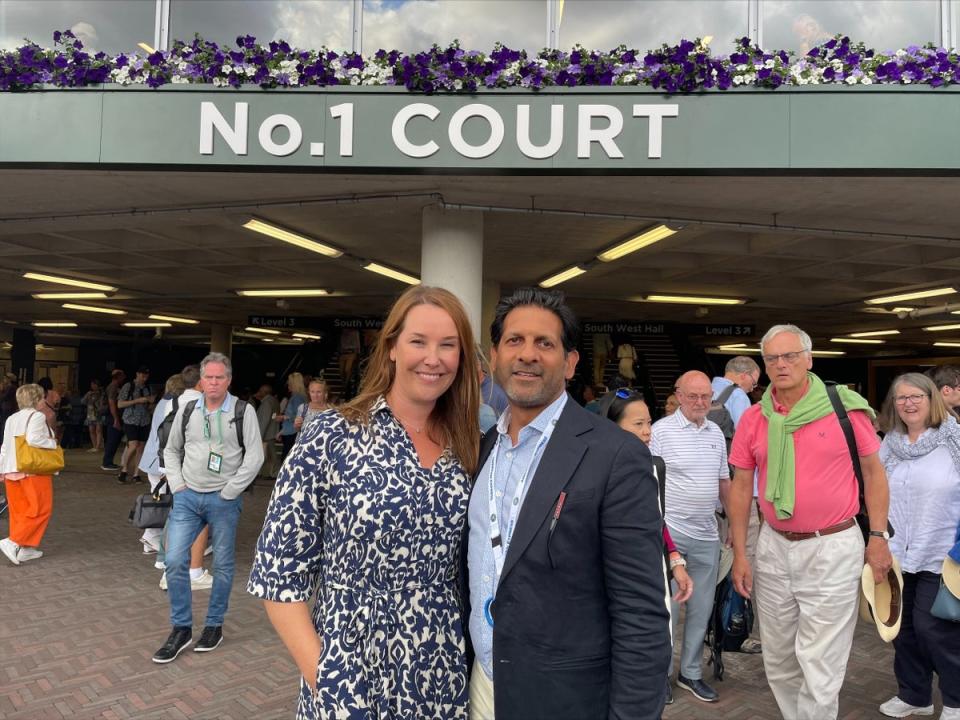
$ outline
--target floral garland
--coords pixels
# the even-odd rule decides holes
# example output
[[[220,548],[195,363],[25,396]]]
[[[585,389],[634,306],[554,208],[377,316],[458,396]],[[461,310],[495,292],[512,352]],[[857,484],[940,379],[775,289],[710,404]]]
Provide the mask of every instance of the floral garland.
[[[703,40],[688,41],[643,53],[622,46],[605,53],[576,46],[571,52],[545,49],[534,55],[497,44],[490,54],[461,49],[458,42],[415,54],[378,50],[371,59],[356,53],[298,49],[281,40],[262,45],[250,35],[238,38],[236,50],[196,37],[190,44],[176,40],[169,51],[125,54],[86,53],[80,40],[70,31],[54,32],[54,49],[46,49],[29,41],[17,49],[0,51],[0,91],[25,91],[51,85],[58,87],[87,87],[104,83],[141,84],[154,88],[169,84],[211,84],[218,87],[258,86],[262,88],[349,85],[400,86],[419,93],[472,92],[482,88],[528,88],[595,86],[645,86],[671,94],[738,87],[777,88],[783,86],[838,84],[920,84],[937,87],[960,82],[960,56],[931,44],[881,53],[839,35],[801,56],[786,51],[766,52],[745,37],[736,41],[734,53],[714,57]]]

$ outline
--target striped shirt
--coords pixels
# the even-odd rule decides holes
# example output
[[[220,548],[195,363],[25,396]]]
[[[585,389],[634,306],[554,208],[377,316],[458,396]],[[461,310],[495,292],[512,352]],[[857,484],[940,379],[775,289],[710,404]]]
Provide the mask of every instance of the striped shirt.
[[[719,539],[715,514],[719,498],[719,482],[729,478],[725,438],[718,425],[707,419],[700,426],[686,418],[681,409],[653,424],[650,448],[651,454],[663,457],[666,467],[665,504],[665,521],[670,530],[699,540],[714,541]]]

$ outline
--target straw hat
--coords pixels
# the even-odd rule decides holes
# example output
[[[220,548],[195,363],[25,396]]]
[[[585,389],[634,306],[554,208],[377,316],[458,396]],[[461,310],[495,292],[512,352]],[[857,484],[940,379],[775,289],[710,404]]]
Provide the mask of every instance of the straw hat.
[[[947,556],[944,561],[942,571],[942,578],[945,585],[952,595],[960,599],[960,564],[953,560],[951,557]]]
[[[875,623],[881,639],[890,643],[898,634],[901,627],[903,580],[899,564],[894,557],[892,567],[889,571],[885,583],[875,584],[872,567],[865,564],[861,576],[860,616],[867,621]]]

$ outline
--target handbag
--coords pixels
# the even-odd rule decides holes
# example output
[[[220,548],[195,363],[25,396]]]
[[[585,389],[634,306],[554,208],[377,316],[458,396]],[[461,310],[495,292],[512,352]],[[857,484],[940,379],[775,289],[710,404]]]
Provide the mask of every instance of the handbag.
[[[169,485],[164,477],[152,493],[145,493],[138,496],[129,514],[129,520],[136,527],[141,529],[164,528],[173,503],[173,496],[169,491]],[[162,492],[165,487],[167,492]]]
[[[930,614],[940,619],[955,622],[960,622],[960,599],[953,595],[941,578],[939,589],[930,610]]]
[[[64,469],[65,462],[62,448],[58,446],[51,449],[34,447],[27,442],[25,429],[25,435],[15,436],[15,448],[17,467],[17,471],[31,475],[50,476]],[[55,437],[48,426],[47,427],[51,438]],[[33,415],[33,413],[27,419],[27,427]]]

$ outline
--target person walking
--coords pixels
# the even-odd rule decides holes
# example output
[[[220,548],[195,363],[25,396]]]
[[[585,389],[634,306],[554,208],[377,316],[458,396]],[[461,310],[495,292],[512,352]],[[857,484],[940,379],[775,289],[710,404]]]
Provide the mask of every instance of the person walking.
[[[931,608],[940,586],[943,561],[947,555],[960,556],[960,542],[955,541],[960,520],[960,427],[935,381],[920,373],[906,373],[896,378],[890,388],[880,420],[881,427],[886,433],[879,452],[890,483],[890,520],[896,532],[890,541],[891,552],[900,564],[903,576],[902,617],[899,633],[893,642],[895,650],[894,671],[898,686],[897,695],[880,705],[879,710],[884,716],[898,718],[933,714],[932,687],[933,674],[937,673],[943,704],[940,720],[960,720],[960,625],[931,615]]]
[[[465,310],[453,294],[441,288],[417,286],[408,289],[391,308],[365,369],[357,397],[337,409],[323,412],[306,426],[280,472],[257,545],[247,592],[264,600],[267,615],[301,672],[298,719],[378,720],[417,718],[467,719],[468,692],[466,650],[457,575],[472,473],[477,457],[479,386],[473,335]]]
[[[301,407],[308,402],[307,392],[302,374],[297,371],[288,375],[287,386],[289,394],[281,414],[276,419],[280,424],[279,436],[283,446],[283,454],[282,461],[288,455],[297,437],[297,429],[295,425],[295,420],[300,413]]]
[[[94,378],[90,383],[90,388],[83,398],[83,404],[85,408],[85,423],[88,429],[91,445],[89,452],[103,452],[103,428],[101,422],[100,412],[104,399],[104,394],[98,379]]]
[[[43,553],[39,548],[52,514],[53,500],[52,475],[33,475],[19,469],[16,451],[16,438],[23,435],[27,444],[36,448],[52,449],[57,447],[57,442],[44,417],[36,408],[44,399],[44,390],[39,384],[25,384],[16,389],[16,400],[20,410],[8,417],[5,423],[3,439],[0,445],[0,476],[4,481],[9,509],[9,536],[0,540],[0,551],[15,565],[42,557]]]
[[[101,470],[112,471],[118,471],[122,468],[115,463],[115,454],[123,439],[123,429],[121,411],[118,405],[118,397],[120,389],[126,376],[123,370],[116,368],[111,373],[111,382],[105,387],[106,411],[104,415],[104,452],[101,465]]]

